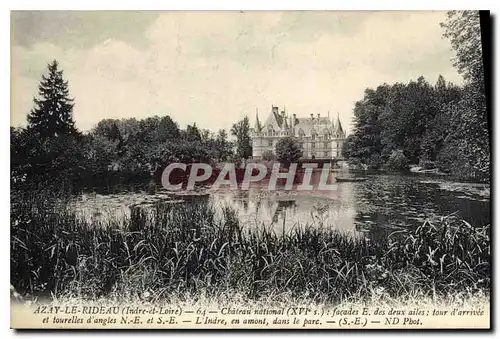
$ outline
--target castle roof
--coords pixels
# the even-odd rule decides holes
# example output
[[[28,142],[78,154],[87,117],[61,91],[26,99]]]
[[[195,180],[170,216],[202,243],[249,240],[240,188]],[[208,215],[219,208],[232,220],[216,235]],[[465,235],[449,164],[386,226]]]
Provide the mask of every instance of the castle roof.
[[[254,129],[255,132],[261,132],[262,130],[262,126],[260,122],[258,117],[258,113],[256,113],[256,119]]]
[[[330,133],[334,132],[333,131],[333,125],[331,121],[328,117],[316,117],[312,118],[297,118],[295,128],[297,130],[302,129],[305,134],[309,134],[311,130],[315,130],[316,134],[323,134],[325,129]]]
[[[322,135],[326,132],[332,135],[339,136],[345,136],[345,134],[338,113],[335,123],[329,116],[318,116],[312,115],[309,117],[303,117],[297,118],[294,113],[293,118],[287,115],[283,109],[280,113],[277,106],[272,106],[272,109],[269,115],[263,124],[261,124],[257,114],[256,117],[254,132],[260,132],[272,126],[275,131],[285,131],[294,128],[295,133],[299,133],[301,129],[305,135],[310,135],[313,130],[317,135]]]
[[[343,135],[344,133],[340,119],[338,113],[337,116],[337,121],[334,128],[334,134],[339,135]]]
[[[265,127],[272,125],[275,130],[282,129],[284,130],[288,128],[288,125],[286,121],[286,117],[284,114],[280,114],[277,109],[277,107],[273,107],[272,111],[265,122]]]

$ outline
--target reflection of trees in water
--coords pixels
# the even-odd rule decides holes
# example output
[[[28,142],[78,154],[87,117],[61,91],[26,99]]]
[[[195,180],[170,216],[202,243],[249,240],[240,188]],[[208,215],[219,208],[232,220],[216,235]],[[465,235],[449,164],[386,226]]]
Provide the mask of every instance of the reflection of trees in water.
[[[250,196],[249,191],[241,190],[235,190],[234,193],[232,200],[233,200],[233,203],[237,204],[238,209],[242,209],[247,213],[249,209],[249,200]]]
[[[335,205],[335,201],[331,203],[333,204],[322,203],[324,202],[318,202],[313,205],[313,209],[316,214],[321,217],[322,217],[329,211],[331,206],[334,205]]]
[[[354,230],[354,218],[352,192],[352,187],[348,186],[339,189],[339,192],[334,191],[330,192],[322,191],[318,191],[290,192],[290,195],[268,191],[261,188],[248,190],[249,194],[243,194],[236,192],[231,193],[236,208],[240,208],[244,218],[248,218],[253,223],[259,224],[262,222],[281,227],[283,223],[288,227],[302,226],[306,225],[323,224],[333,228],[338,226],[343,229],[347,229]],[[248,204],[243,204],[242,199],[246,199],[249,205],[248,210],[244,210]]]
[[[297,206],[295,200],[286,200],[282,201],[278,201],[277,204],[276,209],[273,214],[272,219],[272,224],[277,223],[279,219],[279,215],[281,214],[282,218],[285,219],[286,217],[286,210],[292,210],[295,212],[290,215],[291,217],[295,214]]]
[[[381,176],[355,186],[356,206],[355,227],[359,230],[365,231],[374,242],[399,229],[419,227],[426,219],[436,223],[442,217],[457,212],[459,217],[466,220],[472,224],[479,226],[489,223],[489,202],[480,202],[476,200],[460,199],[449,192],[441,190],[438,184],[425,183],[403,176]]]
[[[266,199],[267,207],[268,210],[272,210],[274,203],[275,202],[270,199]]]
[[[205,204],[209,202],[210,195],[208,194],[187,194],[185,195],[180,195],[176,196],[176,197],[185,201],[186,202],[205,203]]]
[[[249,201],[246,199],[241,200],[242,202],[243,208],[245,212],[248,212],[249,206]]]
[[[256,214],[259,214],[259,211],[261,207],[261,199],[258,199],[255,204],[255,210]]]
[[[434,210],[435,206],[432,202],[433,199],[432,194],[428,187],[420,187],[417,182],[413,182],[404,177],[394,176],[390,177],[378,177],[374,180],[370,180],[357,185],[356,184],[354,189],[356,197],[357,212],[354,220],[356,229],[362,231],[368,232],[369,238],[375,241],[381,240],[396,230],[413,226],[419,224],[418,217],[425,217],[425,211]]]
[[[489,203],[467,199],[458,199],[456,195],[463,195],[463,192],[450,192],[441,190],[437,184],[423,183],[404,176],[374,176],[365,182],[349,183],[340,183],[336,192],[315,191],[269,192],[266,187],[251,187],[249,191],[229,190],[222,194],[215,192],[211,195],[217,202],[221,197],[241,212],[240,217],[251,226],[265,224],[273,224],[278,232],[285,223],[288,231],[291,227],[320,224],[345,231],[353,231],[362,232],[373,241],[378,241],[394,231],[402,228],[418,226],[426,219],[434,220],[440,217],[459,210],[459,216],[475,225],[482,225],[489,222]]]

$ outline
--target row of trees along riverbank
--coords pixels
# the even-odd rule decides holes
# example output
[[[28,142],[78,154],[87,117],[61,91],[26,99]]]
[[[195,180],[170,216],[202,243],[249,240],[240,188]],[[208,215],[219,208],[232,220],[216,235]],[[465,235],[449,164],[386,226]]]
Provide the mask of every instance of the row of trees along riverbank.
[[[159,183],[162,170],[170,163],[179,162],[189,164],[199,162],[215,164],[224,161],[239,163],[242,159],[248,159],[252,154],[249,119],[245,117],[233,125],[229,133],[236,137],[236,142],[229,141],[226,130],[219,130],[216,135],[208,130],[198,128],[196,124],[190,125],[184,130],[168,116],[160,117],[156,116],[140,120],[134,119],[102,119],[90,132],[84,133],[76,129],[73,117],[74,100],[69,97],[68,83],[64,78],[56,60],[47,66],[48,71],[39,84],[39,97],[34,99],[35,106],[28,116],[28,126],[24,128],[11,128],[11,183],[14,188],[31,189],[35,186],[46,186],[55,183],[68,185],[68,189],[90,187],[111,187],[118,184],[146,183],[153,177]],[[276,150],[277,160],[286,164],[297,161],[301,154],[298,144],[290,138],[285,138],[279,142]]]
[[[252,155],[249,136],[249,122],[247,118],[235,123],[230,131],[237,139],[236,144],[229,140],[227,132],[222,129],[215,134],[205,129],[198,128],[196,124],[190,125],[184,130],[168,116],[156,116],[140,120],[134,118],[128,119],[102,119],[91,131],[83,133],[76,128],[73,116],[74,101],[69,94],[68,82],[64,78],[57,61],[53,60],[48,66],[47,74],[43,75],[38,90],[38,98],[34,98],[34,107],[28,115],[26,128],[11,128],[11,187],[24,189],[28,186],[44,186],[55,182],[59,185],[63,182],[73,187],[103,186],[136,181],[147,180],[159,172],[168,164],[174,162],[192,163],[197,162],[209,163],[223,161],[237,162]]]
[[[342,153],[352,163],[361,164],[377,170],[387,164],[389,168],[405,170],[410,163],[419,164],[426,169],[436,167],[457,177],[465,179],[489,180],[490,166],[490,153],[488,120],[484,80],[480,22],[476,11],[462,12],[448,12],[448,20],[442,24],[445,30],[444,36],[450,39],[453,48],[456,53],[455,65],[464,79],[464,86],[458,86],[446,81],[443,76],[439,76],[436,84],[432,86],[422,77],[408,83],[385,84],[373,89],[367,89],[363,99],[355,103],[354,112],[354,133],[348,137]]]
[[[11,128],[11,184],[15,187],[65,181],[71,184],[89,186],[112,185],[114,180],[149,178],[171,162],[199,162],[238,161],[252,155],[249,121],[247,117],[234,124],[230,132],[237,138],[236,147],[229,141],[227,132],[222,130],[214,134],[193,124],[183,130],[168,116],[143,119],[103,119],[88,134],[77,130],[73,118],[73,100],[69,95],[68,82],[63,79],[63,73],[55,61],[48,66],[48,73],[42,77],[39,87],[39,98],[34,99],[35,106],[28,116],[28,126],[24,128]],[[461,178],[488,180],[490,169],[490,151],[479,20],[477,12],[450,12],[448,20],[443,25],[457,55],[455,65],[466,81],[461,87],[446,82],[441,76],[433,87],[422,77],[408,83],[385,84],[375,89],[366,89],[364,98],[356,103],[354,110],[355,121],[354,132],[344,145],[343,155],[351,162],[364,164],[376,169],[387,163],[395,169],[405,169],[409,163],[420,163],[425,169],[436,166]],[[282,140],[276,151],[276,160],[288,163],[300,157],[300,150],[294,140]]]

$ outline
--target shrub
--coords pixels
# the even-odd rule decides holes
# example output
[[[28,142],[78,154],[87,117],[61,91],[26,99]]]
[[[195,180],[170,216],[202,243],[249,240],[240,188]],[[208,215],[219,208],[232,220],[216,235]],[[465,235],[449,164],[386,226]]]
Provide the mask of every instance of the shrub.
[[[370,156],[366,161],[367,169],[372,170],[376,170],[380,169],[383,164],[382,159],[380,155],[376,153],[375,153],[371,155]]]
[[[407,171],[409,168],[409,162],[402,150],[394,150],[389,157],[387,165],[389,170],[396,171]]]
[[[436,163],[434,161],[428,160],[421,160],[419,164],[421,168],[426,170],[431,169],[435,169],[436,167]]]
[[[270,150],[267,150],[262,153],[262,160],[267,161],[271,161],[275,159],[275,157],[274,153]]]

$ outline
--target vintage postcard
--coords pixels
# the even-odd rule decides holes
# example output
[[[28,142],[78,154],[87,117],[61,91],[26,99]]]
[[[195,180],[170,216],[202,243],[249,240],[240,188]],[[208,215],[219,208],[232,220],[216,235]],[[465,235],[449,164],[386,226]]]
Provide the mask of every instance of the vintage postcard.
[[[10,288],[12,328],[63,329],[397,329],[490,329],[491,262],[490,133],[487,95],[488,51],[489,12],[459,11],[11,11],[11,163]]]

